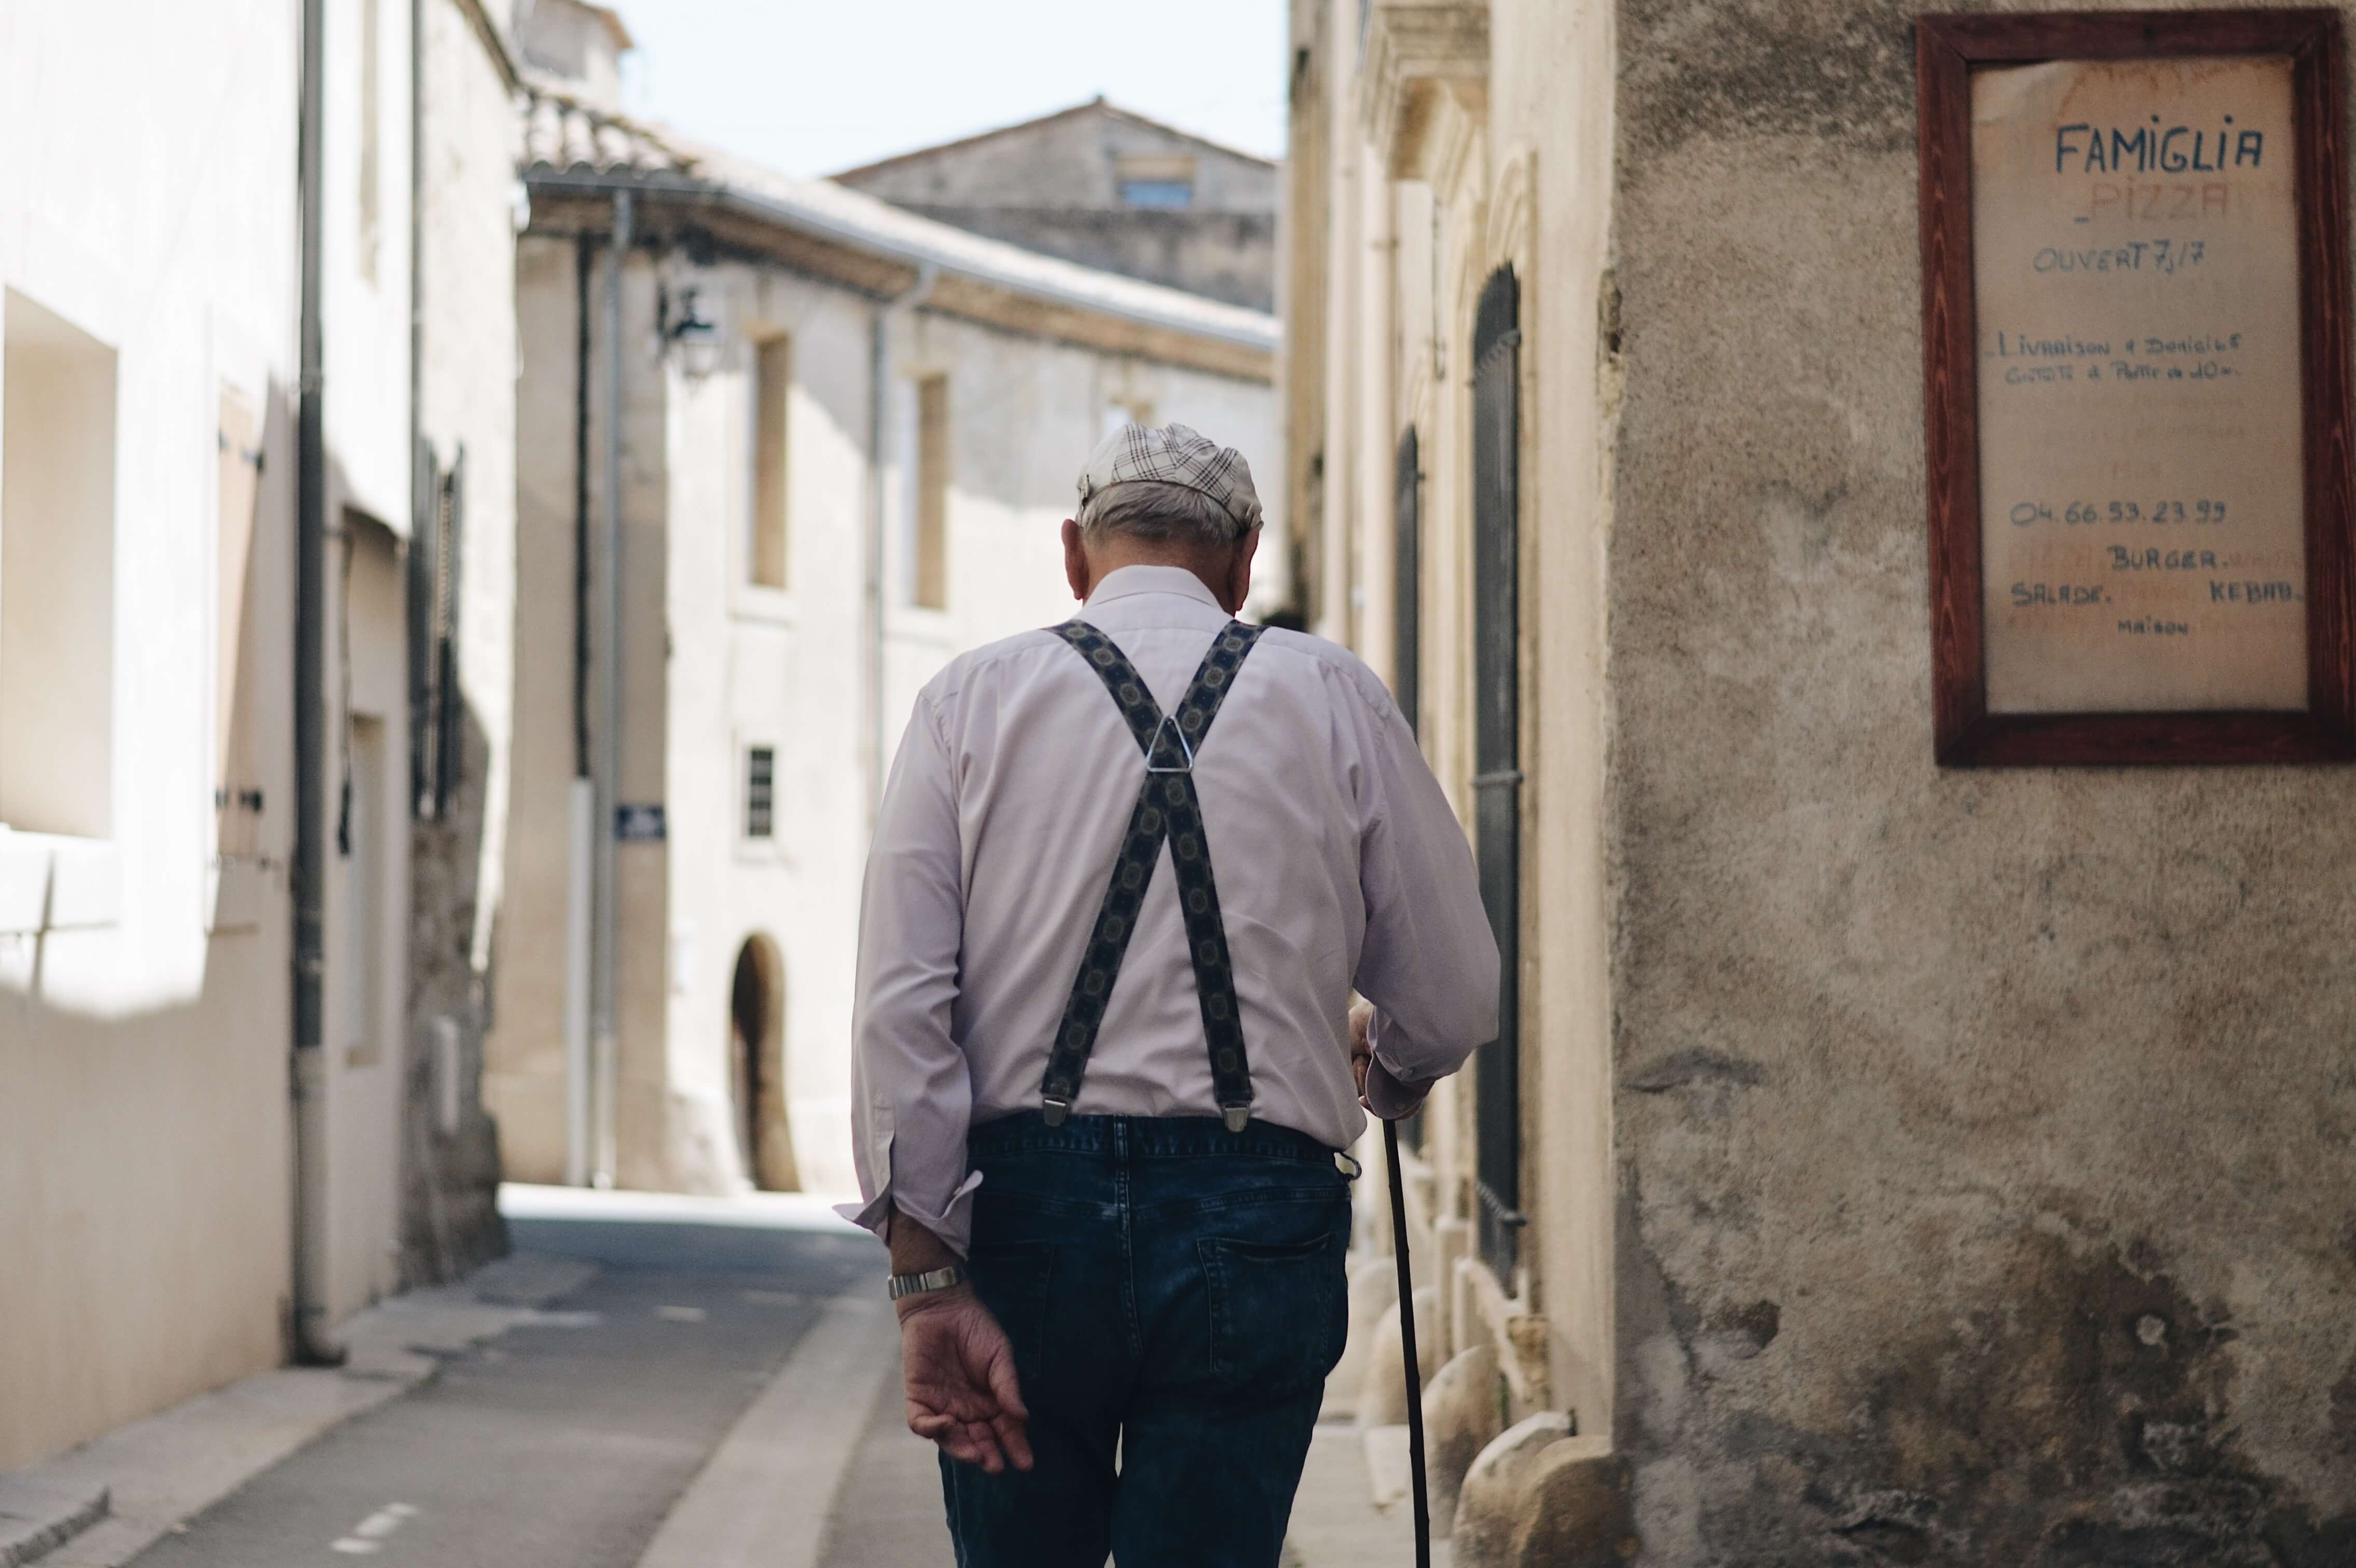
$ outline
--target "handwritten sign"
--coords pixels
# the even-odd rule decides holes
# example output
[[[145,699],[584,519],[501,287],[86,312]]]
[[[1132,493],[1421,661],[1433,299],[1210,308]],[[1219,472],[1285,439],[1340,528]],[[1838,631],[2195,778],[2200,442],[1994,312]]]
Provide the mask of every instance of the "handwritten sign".
[[[1987,706],[1991,712],[2302,709],[2308,705],[2296,190],[2289,60],[2253,59],[2050,62],[1976,71],[1972,81],[1975,278],[1980,342],[1979,429]]]
[[[1939,761],[1952,765],[2309,761],[2356,756],[2356,493],[2351,435],[2342,24],[2331,11],[2251,10],[1936,15],[1917,20],[1934,732]]]

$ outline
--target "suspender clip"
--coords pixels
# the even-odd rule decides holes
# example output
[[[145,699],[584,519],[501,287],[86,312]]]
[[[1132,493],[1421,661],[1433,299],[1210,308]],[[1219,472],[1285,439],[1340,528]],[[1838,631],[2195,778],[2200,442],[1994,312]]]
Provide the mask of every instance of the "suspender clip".
[[[1043,1098],[1043,1118],[1045,1125],[1052,1128],[1063,1125],[1070,1114],[1070,1099],[1047,1096]]]
[[[1222,1106],[1222,1116],[1226,1130],[1231,1134],[1239,1135],[1245,1131],[1250,1117],[1250,1107],[1248,1104]]]
[[[1147,753],[1147,772],[1149,775],[1158,775],[1192,773],[1194,765],[1194,752],[1174,715],[1165,715],[1161,720]],[[1175,740],[1179,754],[1184,759],[1182,765],[1161,765],[1154,760],[1162,750],[1162,736],[1165,731]]]

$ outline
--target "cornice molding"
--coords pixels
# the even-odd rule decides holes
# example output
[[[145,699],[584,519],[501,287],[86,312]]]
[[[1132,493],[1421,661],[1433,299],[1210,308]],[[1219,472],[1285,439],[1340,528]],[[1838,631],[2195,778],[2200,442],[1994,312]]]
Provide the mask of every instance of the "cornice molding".
[[[1360,86],[1360,113],[1372,144],[1384,156],[1392,178],[1417,178],[1424,176],[1426,134],[1438,102],[1446,99],[1475,119],[1484,120],[1490,50],[1488,0],[1372,0],[1367,15]]]

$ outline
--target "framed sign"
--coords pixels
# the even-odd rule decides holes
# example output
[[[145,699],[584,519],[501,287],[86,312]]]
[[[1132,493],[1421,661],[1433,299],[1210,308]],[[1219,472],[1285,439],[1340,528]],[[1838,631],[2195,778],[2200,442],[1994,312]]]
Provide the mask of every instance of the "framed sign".
[[[1922,242],[1936,750],[1945,765],[2297,762],[2356,756],[2356,679],[2351,679],[2350,293],[2342,110],[2342,32],[2337,13],[2300,11],[1926,16],[1918,24]]]

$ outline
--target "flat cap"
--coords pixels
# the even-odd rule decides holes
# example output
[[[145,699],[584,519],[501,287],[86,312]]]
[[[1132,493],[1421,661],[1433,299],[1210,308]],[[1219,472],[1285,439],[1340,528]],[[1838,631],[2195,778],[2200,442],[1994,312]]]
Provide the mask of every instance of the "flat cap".
[[[1214,500],[1246,534],[1261,524],[1262,510],[1246,459],[1237,450],[1219,446],[1185,425],[1174,423],[1156,428],[1128,424],[1108,436],[1091,454],[1079,477],[1076,486],[1083,509],[1098,492],[1124,483],[1141,481],[1169,483],[1194,490]]]

